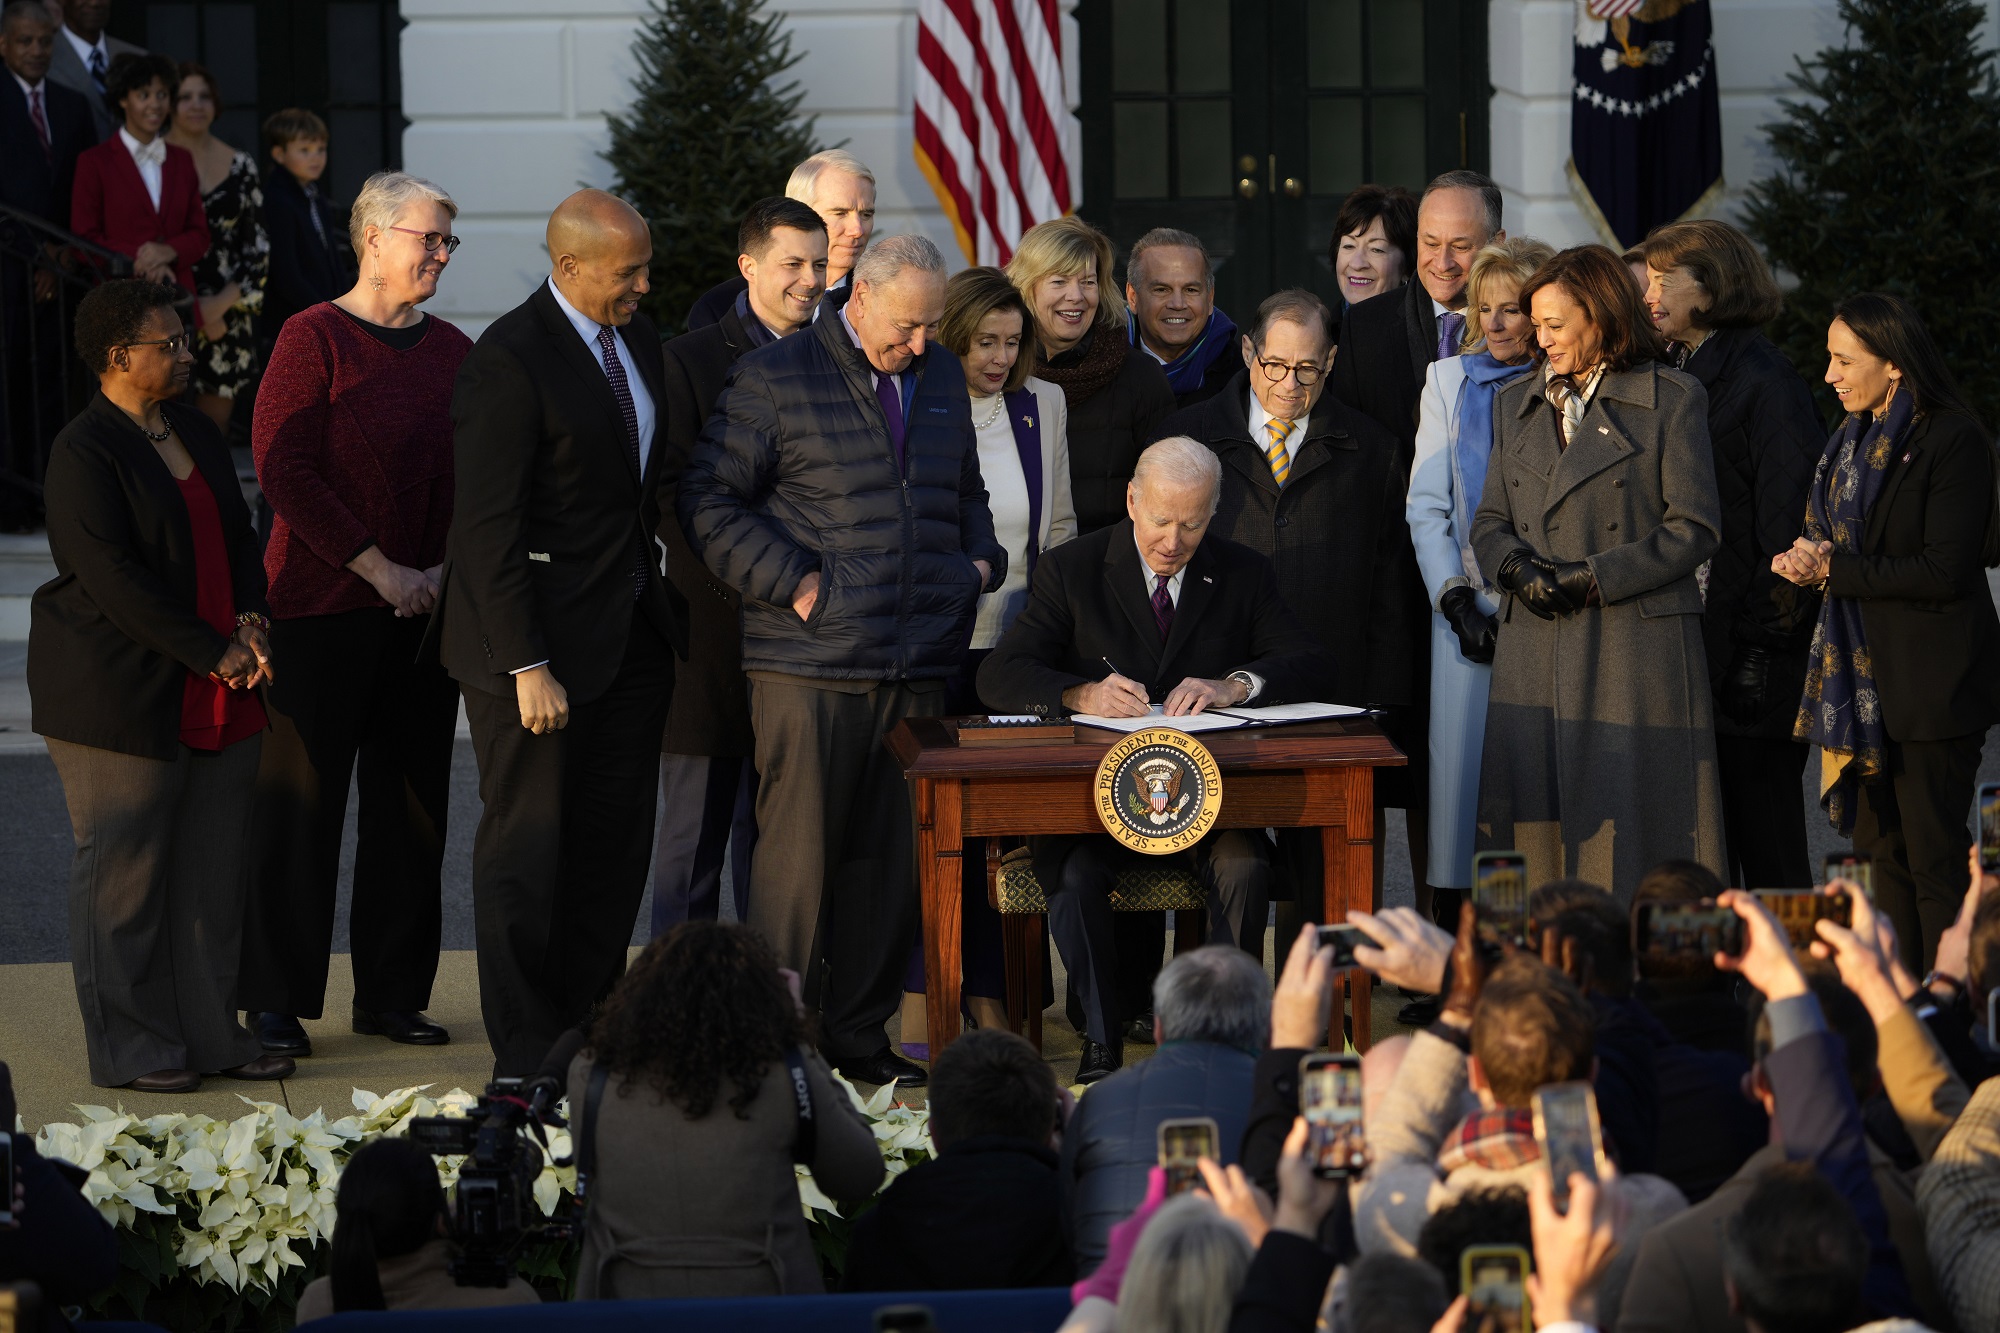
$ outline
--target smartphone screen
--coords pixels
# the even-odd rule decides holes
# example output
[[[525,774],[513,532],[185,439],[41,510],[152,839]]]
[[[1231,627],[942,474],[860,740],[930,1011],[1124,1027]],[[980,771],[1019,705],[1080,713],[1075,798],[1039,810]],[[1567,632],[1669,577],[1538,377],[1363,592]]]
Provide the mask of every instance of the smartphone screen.
[[[1319,947],[1333,949],[1332,966],[1342,968],[1355,966],[1354,949],[1361,945],[1373,946],[1374,941],[1357,926],[1342,924],[1317,926],[1317,943]]]
[[[1166,1170],[1169,1196],[1185,1193],[1203,1183],[1197,1164],[1202,1156],[1220,1162],[1219,1127],[1211,1117],[1162,1120],[1158,1128],[1158,1164]]]
[[[1989,1042],[1994,1041],[1994,1033],[2000,1033],[2000,987],[1995,987],[1989,990],[1987,1004],[1987,1029]]]
[[[11,1225],[13,1221],[12,1208],[15,1192],[15,1176],[12,1141],[12,1124],[0,1126],[0,1225]]]
[[[1843,879],[1858,885],[1869,902],[1875,902],[1875,896],[1871,859],[1867,854],[1852,852],[1827,854],[1823,859],[1822,883],[1829,883],[1835,879]]]
[[[1567,1212],[1570,1175],[1578,1173],[1593,1181],[1601,1179],[1602,1139],[1594,1093],[1587,1081],[1546,1085],[1532,1095],[1533,1130],[1552,1181],[1555,1206],[1559,1212]]]
[[[1314,1174],[1325,1179],[1343,1179],[1363,1173],[1367,1164],[1360,1057],[1344,1055],[1310,1054],[1300,1062],[1300,1107],[1307,1124]]]
[[[1761,889],[1753,893],[1783,928],[1794,951],[1802,951],[1819,938],[1814,925],[1819,919],[1830,919],[1843,926],[1851,928],[1853,909],[1852,897],[1844,891],[1830,896],[1811,889],[1783,890]]]
[[[1977,795],[1979,859],[1984,873],[2000,875],[2000,783],[1983,783],[1978,788]]]
[[[1516,850],[1475,853],[1473,864],[1471,896],[1478,913],[1479,937],[1491,944],[1511,944],[1526,948],[1528,897],[1526,858]]]
[[[1460,1253],[1460,1288],[1467,1301],[1466,1317],[1461,1327],[1468,1333],[1526,1333],[1530,1326],[1530,1310],[1524,1281],[1532,1268],[1528,1252],[1520,1246],[1471,1246]]]
[[[1635,907],[1635,950],[1641,975],[1648,978],[1673,979],[1698,977],[1713,972],[1716,952],[1738,957],[1744,950],[1744,922],[1733,909],[1710,902],[1680,903],[1640,902]]]

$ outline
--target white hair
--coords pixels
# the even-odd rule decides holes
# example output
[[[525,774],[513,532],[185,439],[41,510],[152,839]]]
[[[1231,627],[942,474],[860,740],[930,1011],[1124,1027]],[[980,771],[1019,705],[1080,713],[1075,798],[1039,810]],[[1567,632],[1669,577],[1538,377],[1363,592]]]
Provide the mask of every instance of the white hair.
[[[852,272],[852,279],[857,284],[865,282],[873,287],[893,281],[905,268],[915,268],[934,275],[941,280],[947,277],[947,266],[942,254],[934,242],[919,234],[901,234],[878,241],[857,262]]]
[[[370,225],[386,232],[413,201],[421,200],[438,204],[455,220],[458,212],[457,205],[443,189],[428,180],[400,171],[383,171],[370,176],[354,200],[350,216],[350,238],[357,257],[365,253],[365,231]]]
[[[1141,454],[1130,482],[1136,491],[1143,492],[1149,481],[1156,479],[1171,488],[1203,487],[1210,496],[1209,509],[1212,514],[1219,503],[1222,476],[1219,458],[1209,447],[1187,436],[1176,436],[1160,440],[1150,446]]]
[[[1156,976],[1152,990],[1154,1010],[1165,1040],[1208,1040],[1254,1053],[1263,1051],[1269,1037],[1273,987],[1261,964],[1236,946],[1208,945],[1177,955]]]
[[[869,167],[852,154],[840,149],[829,149],[814,154],[796,166],[788,179],[784,192],[789,197],[813,207],[818,180],[825,172],[836,171],[856,176],[875,186],[876,178]]]

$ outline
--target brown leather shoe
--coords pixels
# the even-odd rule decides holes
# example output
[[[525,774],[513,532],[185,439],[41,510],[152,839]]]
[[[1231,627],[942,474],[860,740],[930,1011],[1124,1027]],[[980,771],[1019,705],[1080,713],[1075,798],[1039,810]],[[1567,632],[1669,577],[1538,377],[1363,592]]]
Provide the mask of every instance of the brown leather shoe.
[[[267,1053],[247,1063],[219,1071],[222,1076],[242,1080],[281,1080],[292,1076],[296,1070],[296,1062],[291,1057]]]
[[[148,1073],[132,1080],[124,1086],[136,1091],[155,1093],[180,1093],[196,1091],[201,1087],[202,1077],[198,1072],[184,1069],[164,1069]]]

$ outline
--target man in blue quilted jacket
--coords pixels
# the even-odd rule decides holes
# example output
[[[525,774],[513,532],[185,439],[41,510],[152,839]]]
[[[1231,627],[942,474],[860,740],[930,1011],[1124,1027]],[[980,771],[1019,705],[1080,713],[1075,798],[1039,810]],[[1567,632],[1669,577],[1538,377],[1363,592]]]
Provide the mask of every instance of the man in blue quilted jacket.
[[[761,838],[751,872],[749,921],[770,939],[784,965],[799,972],[821,1013],[824,1053],[855,1082],[923,1084],[925,1070],[890,1050],[884,1023],[898,1003],[918,918],[911,813],[901,771],[882,745],[884,734],[904,717],[937,715],[971,629],[977,597],[1005,578],[1006,552],[995,540],[962,371],[953,353],[933,341],[944,308],[945,262],[935,245],[919,235],[880,240],[855,266],[850,295],[806,332],[750,352],[738,361],[681,479],[677,512],[692,548],[743,601],[743,663],[750,680]]]

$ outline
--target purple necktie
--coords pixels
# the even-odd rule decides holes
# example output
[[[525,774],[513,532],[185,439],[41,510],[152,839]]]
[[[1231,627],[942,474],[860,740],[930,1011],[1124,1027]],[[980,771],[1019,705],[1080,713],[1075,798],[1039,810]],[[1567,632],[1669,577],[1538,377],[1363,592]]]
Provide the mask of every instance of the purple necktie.
[[[638,420],[636,406],[624,368],[617,352],[614,328],[607,325],[599,325],[598,342],[603,354],[604,369],[612,391],[620,409],[626,428],[628,458],[634,469],[635,476],[642,476]],[[633,568],[634,593],[635,601],[642,596],[645,583],[647,557],[642,549],[635,557]]]
[[[29,94],[29,107],[30,117],[37,134],[45,158],[50,155],[52,147],[51,134],[42,103],[42,89],[34,89]]]
[[[1447,311],[1440,315],[1438,323],[1439,331],[1438,360],[1446,360],[1459,354],[1459,337],[1465,325],[1465,316],[1459,312]]]
[[[878,373],[876,377],[876,392],[886,419],[889,437],[896,458],[899,475],[905,468],[905,425],[903,414],[901,396],[895,376]]]
[[[1175,614],[1175,606],[1169,590],[1170,575],[1155,574],[1156,586],[1151,597],[1151,605],[1163,643],[1170,636]]]

